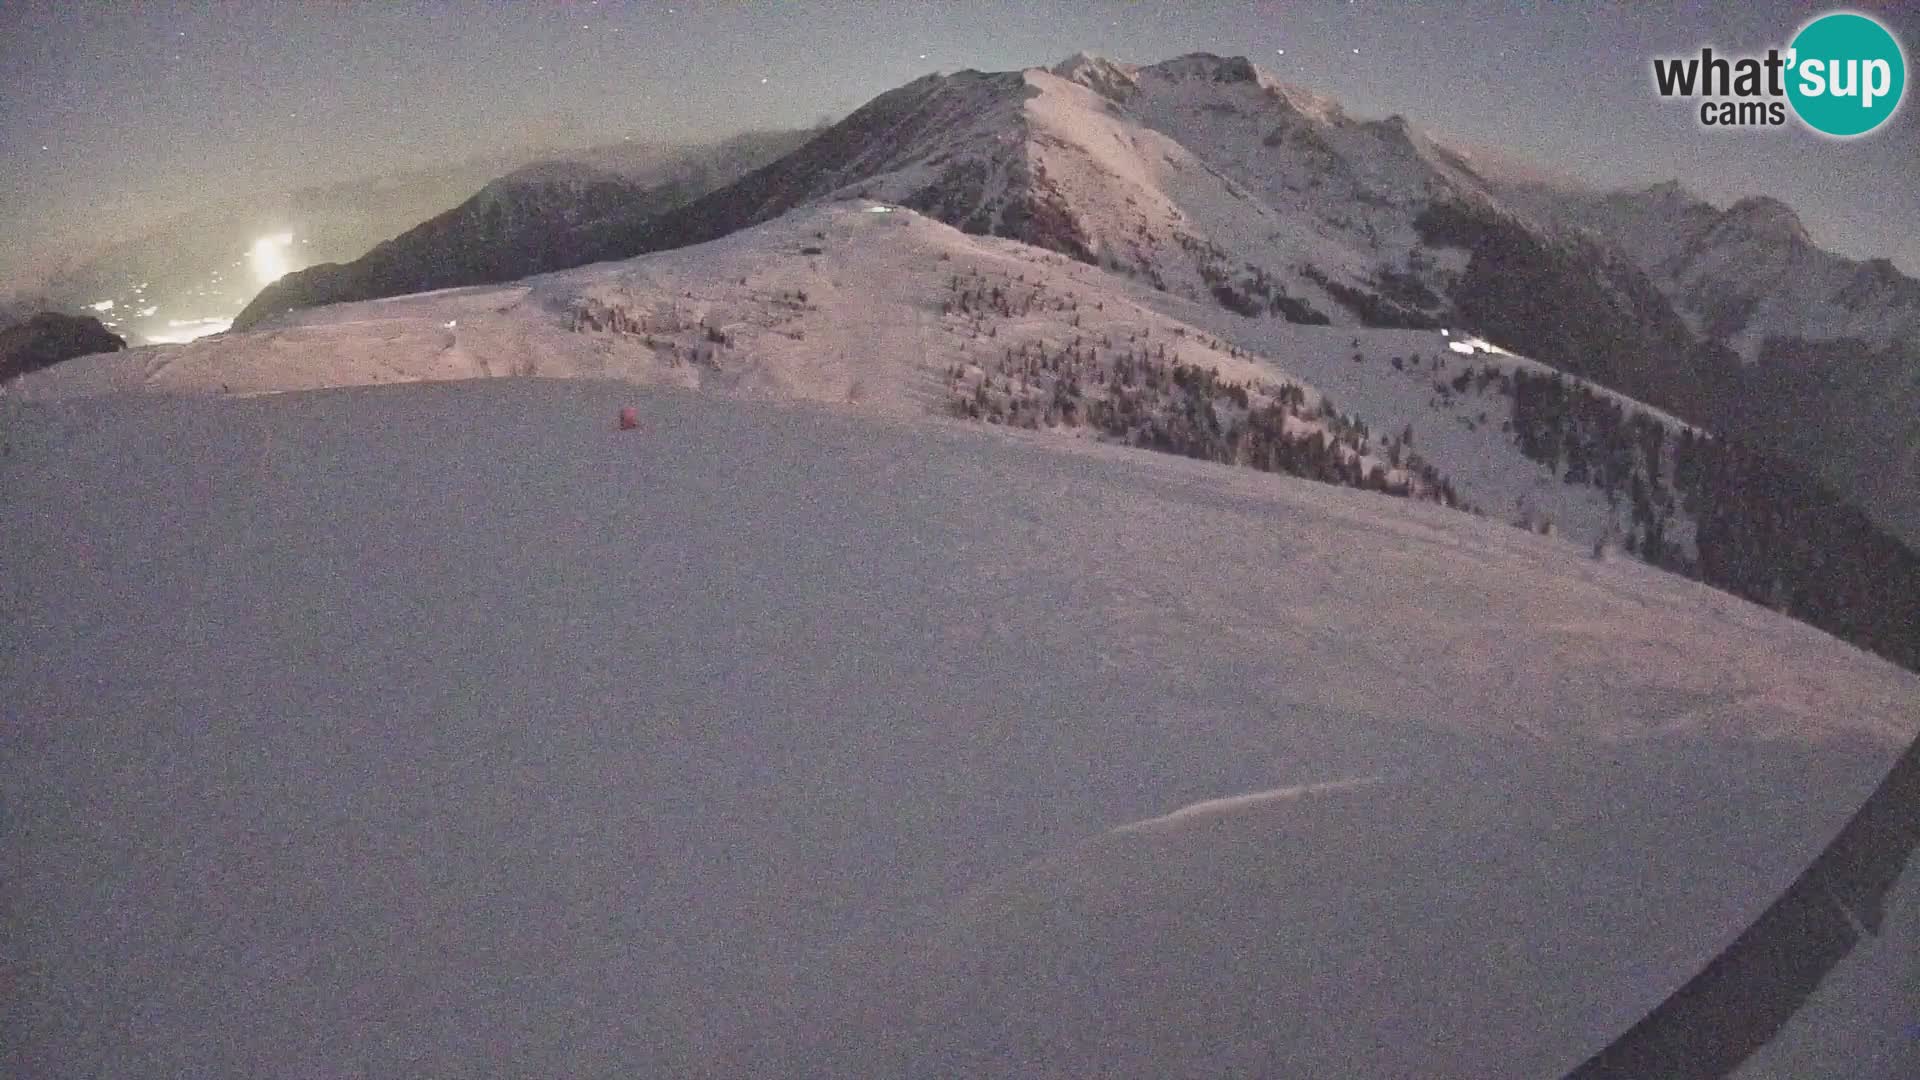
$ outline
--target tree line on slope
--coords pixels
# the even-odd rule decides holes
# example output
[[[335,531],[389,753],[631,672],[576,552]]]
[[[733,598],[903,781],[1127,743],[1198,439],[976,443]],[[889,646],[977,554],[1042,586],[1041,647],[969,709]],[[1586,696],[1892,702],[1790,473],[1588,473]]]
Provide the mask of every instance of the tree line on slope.
[[[1101,352],[1097,345],[1076,342],[1054,350],[1040,343],[1027,343],[986,364],[955,364],[945,373],[948,411],[958,417],[1035,430],[1084,428],[1110,441],[1217,463],[1240,466],[1468,509],[1448,478],[1411,450],[1411,431],[1377,441],[1365,423],[1340,413],[1329,398],[1309,403],[1306,391],[1296,384],[1243,384],[1221,378],[1216,370],[1181,361],[1160,345],[1157,352],[1133,346]]]
[[[1741,441],[1682,428],[1677,436],[1660,421],[1558,373],[1546,375],[1517,370],[1502,385],[1510,388],[1514,437],[1521,453],[1559,472],[1568,483],[1586,483],[1631,499],[1634,527],[1627,546],[1648,561],[1794,617],[1911,670],[1920,671],[1920,559],[1820,481]],[[1669,489],[1695,523],[1694,558],[1670,538],[1676,508]]]

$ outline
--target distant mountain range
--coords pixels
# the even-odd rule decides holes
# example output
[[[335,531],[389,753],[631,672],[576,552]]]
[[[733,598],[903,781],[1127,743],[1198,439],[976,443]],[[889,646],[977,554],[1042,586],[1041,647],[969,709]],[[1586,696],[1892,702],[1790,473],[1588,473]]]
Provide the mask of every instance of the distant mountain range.
[[[553,181],[566,168],[600,173],[603,184],[560,186],[550,197],[580,204],[553,212],[557,221],[579,212],[616,183],[657,202],[683,201],[791,149],[804,133],[749,133],[714,145],[625,141],[583,148],[532,147],[419,169],[282,192],[259,192],[233,196],[164,222],[138,236],[80,256],[18,296],[0,300],[22,317],[38,309],[97,314],[105,325],[138,343],[175,340],[227,326],[262,288],[250,252],[258,242],[286,238],[276,258],[296,267],[347,262],[492,187],[491,199],[525,209],[538,204],[543,195],[511,188]],[[520,233],[493,237],[502,255],[468,256],[509,268],[539,253]],[[391,286],[406,291],[413,281],[430,279],[434,264],[386,277]]]
[[[234,320],[235,328],[246,329],[277,313],[318,305],[514,279],[593,261],[604,235],[638,227],[793,150],[808,132],[755,132],[713,144],[640,152],[616,146],[532,164],[492,181],[458,205],[344,263],[324,263],[290,274],[261,291]]]

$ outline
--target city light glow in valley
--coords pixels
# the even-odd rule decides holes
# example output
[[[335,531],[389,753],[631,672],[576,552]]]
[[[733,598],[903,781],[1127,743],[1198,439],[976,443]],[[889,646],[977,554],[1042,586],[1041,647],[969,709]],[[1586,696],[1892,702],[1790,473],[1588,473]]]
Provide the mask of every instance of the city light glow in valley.
[[[288,231],[259,237],[255,240],[249,252],[249,262],[257,282],[262,286],[271,284],[294,269],[289,260],[287,250],[294,238]]]

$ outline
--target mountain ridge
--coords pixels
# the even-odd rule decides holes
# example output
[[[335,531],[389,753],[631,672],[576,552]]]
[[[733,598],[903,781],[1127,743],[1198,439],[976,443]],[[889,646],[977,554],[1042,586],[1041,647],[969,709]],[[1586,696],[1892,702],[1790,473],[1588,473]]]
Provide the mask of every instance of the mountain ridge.
[[[1614,548],[1801,618],[1904,664],[1920,666],[1920,562],[1825,489],[1739,440],[1713,436],[1633,399],[1471,337],[1432,330],[1340,327],[1237,315],[1212,296],[1186,297],[1025,242],[970,234],[894,205],[849,198],[811,205],[705,244],[491,285],[314,309],[196,343],[72,361],[9,387],[23,401],[129,391],[244,395],[367,383],[504,376],[607,377],[694,387],[725,395],[799,397],[923,420],[944,416],[1053,437],[1122,444],[1455,507],[1557,535],[1603,558]]]
[[[754,133],[681,153],[624,162],[617,146],[579,160],[557,159],[529,163],[487,183],[463,202],[346,263],[325,263],[291,273],[264,288],[234,319],[234,328],[246,329],[271,316],[302,307],[509,280],[593,261],[591,231],[609,229],[614,222],[650,219],[728,181],[767,158],[779,156],[807,136],[803,132]]]

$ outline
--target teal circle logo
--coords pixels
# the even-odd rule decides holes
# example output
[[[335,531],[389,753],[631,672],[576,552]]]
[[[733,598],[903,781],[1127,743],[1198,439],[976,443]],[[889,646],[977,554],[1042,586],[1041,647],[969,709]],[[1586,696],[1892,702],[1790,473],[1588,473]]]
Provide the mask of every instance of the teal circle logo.
[[[1899,43],[1887,29],[1869,16],[1839,11],[1816,19],[1804,26],[1791,43],[1787,95],[1800,119],[1818,132],[1842,138],[1864,134],[1880,126],[1894,114],[1905,92],[1906,60]]]

